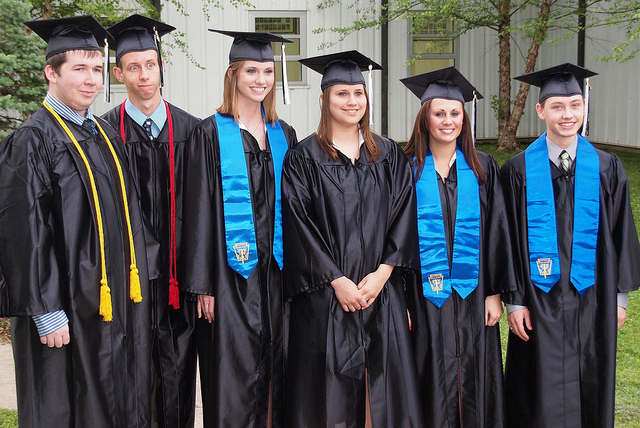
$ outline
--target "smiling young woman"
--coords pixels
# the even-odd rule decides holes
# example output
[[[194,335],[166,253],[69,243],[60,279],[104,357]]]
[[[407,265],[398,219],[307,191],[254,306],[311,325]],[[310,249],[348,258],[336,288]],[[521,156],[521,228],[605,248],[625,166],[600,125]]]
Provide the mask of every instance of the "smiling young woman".
[[[198,314],[207,320],[199,325],[199,351],[205,426],[261,427],[282,427],[284,359],[283,350],[283,306],[281,277],[282,255],[282,235],[280,203],[280,173],[285,152],[297,142],[295,131],[276,115],[274,85],[275,81],[274,60],[271,42],[288,40],[268,33],[249,33],[217,31],[235,38],[229,57],[231,62],[224,76],[223,103],[215,114],[203,120],[192,133],[187,159],[184,204],[185,220],[183,232],[184,289],[198,295]]]
[[[408,282],[408,300],[413,326],[411,333],[415,358],[418,370],[425,427],[450,427],[501,428],[504,421],[502,387],[503,383],[499,333],[497,323],[502,314],[500,292],[514,282],[511,267],[507,225],[497,163],[491,156],[476,151],[470,122],[463,104],[480,96],[472,85],[453,67],[442,69],[401,80],[421,101],[422,105],[415,120],[414,129],[405,151],[414,168],[416,186],[418,221],[417,233],[420,247],[420,273]]]
[[[406,271],[417,268],[417,243],[412,237],[416,219],[414,194],[409,163],[397,143],[374,134],[369,127],[369,103],[362,70],[380,68],[368,58],[354,51],[301,60],[303,64],[322,74],[321,117],[317,131],[288,152],[283,169],[283,213],[285,260],[285,297],[291,299],[285,421],[287,426],[315,428],[335,427],[358,428],[373,426],[382,428],[422,426],[415,368],[412,359],[403,284]]]

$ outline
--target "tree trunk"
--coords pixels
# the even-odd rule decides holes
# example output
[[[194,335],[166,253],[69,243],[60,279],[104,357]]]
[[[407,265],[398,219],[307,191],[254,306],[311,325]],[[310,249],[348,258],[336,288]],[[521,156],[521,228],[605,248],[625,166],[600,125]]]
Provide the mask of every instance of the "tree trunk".
[[[52,17],[52,7],[51,0],[45,0],[43,4],[43,19],[51,19]]]
[[[511,89],[511,69],[510,62],[511,58],[510,47],[510,19],[511,5],[510,0],[500,0],[498,4],[498,35],[499,57],[499,84],[498,103],[497,107],[498,111],[498,149],[502,150],[509,147],[508,134],[508,125],[510,121],[511,113],[510,103]],[[514,143],[516,138],[513,138]]]
[[[517,131],[524,109],[530,86],[529,84],[521,83],[510,116],[505,122],[505,126],[499,136],[498,143],[498,149],[500,150],[517,148],[517,141],[516,139]],[[543,0],[540,6],[540,10],[537,21],[537,27],[533,37],[527,54],[524,73],[529,73],[534,70],[541,44],[546,38],[549,26],[549,18],[551,6],[553,0]],[[502,79],[500,83],[502,86]]]

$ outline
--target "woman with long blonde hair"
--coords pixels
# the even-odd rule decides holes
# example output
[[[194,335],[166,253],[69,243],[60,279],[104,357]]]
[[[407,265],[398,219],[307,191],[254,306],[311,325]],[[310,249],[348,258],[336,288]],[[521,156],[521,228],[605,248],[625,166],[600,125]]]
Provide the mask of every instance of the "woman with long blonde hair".
[[[284,357],[283,352],[283,308],[281,275],[282,255],[282,237],[280,201],[280,174],[285,152],[297,142],[295,131],[277,116],[275,109],[275,65],[271,42],[287,42],[283,38],[267,33],[245,33],[217,31],[235,38],[229,56],[230,64],[225,74],[223,104],[214,115],[203,120],[195,129],[190,138],[186,161],[182,255],[184,261],[183,278],[180,283],[186,291],[197,295],[199,317],[206,319],[198,327],[198,343],[205,427],[282,427]]]

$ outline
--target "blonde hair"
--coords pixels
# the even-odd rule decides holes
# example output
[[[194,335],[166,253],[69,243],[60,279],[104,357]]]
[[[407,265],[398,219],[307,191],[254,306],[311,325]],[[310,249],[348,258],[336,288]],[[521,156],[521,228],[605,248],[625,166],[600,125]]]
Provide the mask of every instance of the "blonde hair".
[[[231,116],[237,121],[239,121],[238,105],[237,100],[238,93],[237,86],[237,77],[238,71],[242,68],[246,61],[237,61],[230,64],[225,74],[224,79],[223,100],[222,105],[216,110],[221,114]],[[273,89],[268,93],[262,103],[265,113],[265,122],[270,123],[274,122],[279,119],[276,112],[275,91],[275,83]]]

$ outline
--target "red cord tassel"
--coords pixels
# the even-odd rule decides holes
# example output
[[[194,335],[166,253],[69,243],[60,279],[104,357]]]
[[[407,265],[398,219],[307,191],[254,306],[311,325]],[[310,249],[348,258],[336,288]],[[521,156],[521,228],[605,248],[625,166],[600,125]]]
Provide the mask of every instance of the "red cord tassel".
[[[178,286],[178,282],[175,278],[171,278],[169,282],[170,282],[169,293],[169,305],[173,307],[175,309],[179,309],[180,307],[179,290]]]

